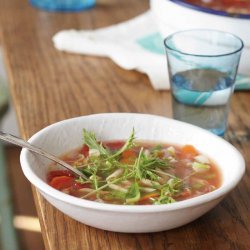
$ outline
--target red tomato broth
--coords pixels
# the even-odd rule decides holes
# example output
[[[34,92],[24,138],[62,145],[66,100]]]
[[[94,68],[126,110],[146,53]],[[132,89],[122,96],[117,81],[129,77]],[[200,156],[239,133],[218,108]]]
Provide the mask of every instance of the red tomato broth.
[[[213,0],[209,1],[199,0],[185,0],[185,2],[199,6],[220,11],[224,11],[228,13],[241,14],[250,14],[250,1],[242,0]]]
[[[181,179],[184,179],[182,191],[173,196],[175,201],[180,201],[192,198],[213,191],[221,186],[221,174],[218,168],[210,158],[209,163],[210,168],[205,173],[193,173],[192,168],[188,167],[200,153],[192,145],[179,146],[147,141],[136,141],[137,146],[123,152],[120,158],[120,162],[127,164],[134,164],[142,146],[146,150],[150,150],[160,144],[162,149],[158,152],[160,158],[164,159],[164,155],[161,151],[173,146],[175,150],[175,159],[171,164],[172,167],[169,169],[169,173]],[[86,193],[81,190],[93,189],[93,185],[89,183],[80,184],[77,179],[70,171],[64,170],[53,170],[48,172],[47,179],[48,184],[57,189],[75,197],[83,198]],[[82,159],[88,158],[89,149],[85,144],[83,147],[75,149],[61,156],[60,158],[69,164],[81,162]],[[115,204],[124,204],[120,198],[110,197],[107,190],[102,190],[100,195],[93,194],[85,198],[94,201],[98,201],[101,195],[101,202]],[[145,192],[141,191],[141,197],[134,205],[150,205],[154,203],[160,191],[158,190],[150,192]],[[103,142],[102,145],[113,153],[124,145],[125,141],[110,141],[108,142]],[[55,178],[61,177],[66,176],[71,179],[71,185],[69,185],[70,180],[66,178],[65,180],[66,184],[60,184],[58,189],[56,185],[53,185],[53,180],[55,183]],[[127,188],[126,183],[119,183],[121,188]],[[148,186],[140,183],[140,188],[147,188]],[[191,175],[188,179],[185,177]]]

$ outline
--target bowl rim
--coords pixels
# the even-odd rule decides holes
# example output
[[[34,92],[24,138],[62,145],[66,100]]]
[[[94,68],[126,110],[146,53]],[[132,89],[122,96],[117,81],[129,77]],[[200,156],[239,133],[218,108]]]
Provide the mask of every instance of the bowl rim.
[[[198,11],[204,12],[210,14],[216,15],[219,16],[223,16],[231,18],[246,19],[250,19],[250,14],[231,13],[229,13],[225,11],[217,10],[200,6],[194,4],[188,3],[182,0],[169,0],[172,2],[184,7],[186,7],[193,10]]]
[[[33,135],[28,141],[31,143],[38,138],[49,129],[55,126],[59,126],[64,123],[70,123],[76,120],[83,119],[87,119],[91,117],[126,116],[136,117],[135,116],[148,117],[167,120],[168,122],[179,123],[183,124],[184,126],[194,128],[203,132],[229,146],[239,160],[239,168],[238,175],[234,179],[234,180],[226,185],[223,185],[214,191],[203,195],[169,204],[155,205],[121,205],[101,203],[82,199],[66,194],[49,186],[49,185],[38,177],[29,165],[27,161],[30,153],[27,149],[23,148],[21,151],[20,158],[21,166],[24,174],[29,181],[39,190],[44,194],[62,202],[63,202],[80,207],[97,210],[114,212],[135,213],[153,213],[158,212],[178,210],[196,206],[207,203],[213,200],[221,199],[236,186],[244,174],[245,170],[245,162],[243,157],[235,147],[225,140],[215,135],[210,132],[196,126],[169,118],[156,115],[133,113],[101,113],[76,117],[60,121],[52,124],[42,129]]]

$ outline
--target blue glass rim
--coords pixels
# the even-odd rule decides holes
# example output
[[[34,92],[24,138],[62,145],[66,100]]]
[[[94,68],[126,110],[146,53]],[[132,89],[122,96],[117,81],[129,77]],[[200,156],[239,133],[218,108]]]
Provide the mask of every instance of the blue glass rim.
[[[198,11],[204,12],[210,14],[212,14],[220,16],[225,16],[231,18],[248,19],[250,19],[250,14],[231,13],[229,13],[225,11],[217,10],[200,6],[194,4],[188,3],[182,0],[168,0],[170,1],[177,4],[187,8],[192,9]]]
[[[210,29],[188,29],[186,30],[181,30],[173,33],[166,37],[163,42],[164,42],[165,49],[166,48],[170,50],[178,53],[184,55],[196,57],[210,57],[210,58],[227,56],[235,54],[239,52],[244,48],[244,44],[242,39],[239,37],[229,32],[225,32],[220,30]],[[211,32],[222,33],[228,35],[236,39],[240,42],[240,45],[238,49],[232,51],[232,52],[213,55],[202,54],[198,54],[183,52],[168,45],[167,42],[174,36],[183,33],[195,32],[199,32],[201,31]]]

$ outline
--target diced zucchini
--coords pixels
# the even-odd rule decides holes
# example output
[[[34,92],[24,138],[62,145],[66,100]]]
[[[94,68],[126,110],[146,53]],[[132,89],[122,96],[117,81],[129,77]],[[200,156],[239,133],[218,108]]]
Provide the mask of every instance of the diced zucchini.
[[[171,156],[175,156],[176,152],[174,147],[172,146],[171,146],[167,148],[167,151]]]
[[[195,160],[200,163],[205,164],[209,164],[210,162],[208,158],[203,155],[199,155],[193,158],[195,159]]]
[[[193,162],[192,167],[195,172],[205,172],[209,170],[210,168],[210,166],[206,164],[204,164],[197,162]]]

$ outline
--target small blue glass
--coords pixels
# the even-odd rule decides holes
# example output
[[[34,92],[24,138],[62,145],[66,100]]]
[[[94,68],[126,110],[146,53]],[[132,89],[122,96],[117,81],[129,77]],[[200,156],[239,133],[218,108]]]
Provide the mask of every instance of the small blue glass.
[[[32,6],[41,9],[48,11],[70,12],[72,12],[84,10],[94,7],[96,3],[96,0],[29,0]]]
[[[214,30],[199,29],[197,30],[188,30],[177,32],[167,37],[164,41],[168,62],[168,69],[171,88],[173,117],[176,119],[196,125],[208,130],[222,137],[226,130],[230,102],[231,96],[234,90],[236,76],[242,50],[244,46],[242,40],[238,37],[230,33]]]

